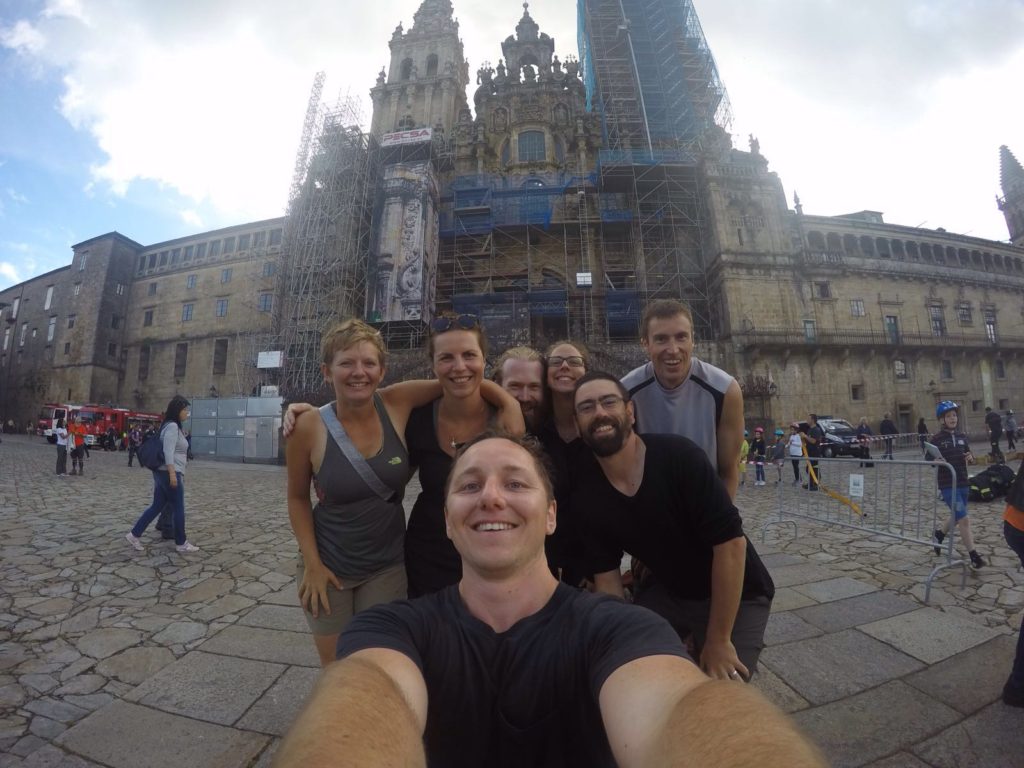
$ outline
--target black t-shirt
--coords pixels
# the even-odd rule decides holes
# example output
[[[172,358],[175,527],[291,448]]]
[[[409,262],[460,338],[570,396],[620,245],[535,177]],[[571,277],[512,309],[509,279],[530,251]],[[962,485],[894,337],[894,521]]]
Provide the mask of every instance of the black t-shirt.
[[[1002,429],[1002,417],[997,411],[991,411],[985,415],[985,422],[992,434],[1001,433]]]
[[[421,490],[409,518],[405,538],[405,560],[409,596],[414,597],[435,592],[461,580],[461,559],[446,534],[444,519],[444,485],[454,460],[438,444],[434,421],[434,402],[412,410],[406,428],[405,437],[411,464],[418,468]]]
[[[571,502],[571,468],[577,463],[579,454],[590,451],[579,437],[566,444],[553,425],[546,425],[536,430],[536,436],[543,446],[551,464],[553,489],[556,502],[556,515],[557,523],[555,532],[546,539],[545,548],[549,564],[556,575],[560,572],[562,580],[575,586],[582,578],[591,575],[582,571],[583,544],[578,516],[573,514]]]
[[[930,438],[930,442],[938,448],[944,461],[952,467],[955,473],[956,487],[964,488],[970,484],[967,469],[966,454],[971,451],[967,436],[961,432],[942,429]],[[953,481],[948,470],[939,466],[937,474],[938,487],[945,489],[953,486]],[[929,455],[928,460],[933,460]]]
[[[365,648],[385,648],[404,653],[421,669],[428,691],[428,716],[424,737],[430,767],[465,766],[469,768],[554,768],[558,766],[614,766],[597,698],[608,675],[628,662],[655,654],[688,658],[675,631],[654,613],[609,597],[590,594],[559,584],[547,605],[500,634],[468,612],[456,586],[418,599],[375,606],[356,615],[338,640],[337,657],[342,658]]]
[[[818,423],[809,428],[807,435],[817,441],[813,443],[808,440],[805,444],[808,457],[820,457],[825,440],[825,434],[823,429]]]
[[[671,592],[682,598],[703,600],[711,597],[711,572],[714,546],[744,535],[741,517],[701,447],[680,435],[646,434],[639,437],[646,445],[643,481],[633,497],[622,494],[608,480],[592,452],[582,458],[573,473],[573,504],[584,523],[587,563],[594,573],[619,569],[624,551],[640,559]],[[774,585],[765,567],[748,539],[742,598],[774,597]]]

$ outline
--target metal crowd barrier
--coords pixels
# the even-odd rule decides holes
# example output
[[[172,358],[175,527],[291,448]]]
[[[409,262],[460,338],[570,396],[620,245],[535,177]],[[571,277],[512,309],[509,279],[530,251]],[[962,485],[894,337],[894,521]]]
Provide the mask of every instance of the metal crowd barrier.
[[[936,474],[941,466],[952,472],[952,467],[943,461],[906,460],[900,459],[863,461],[856,458],[815,459],[818,490],[808,490],[808,472],[812,460],[805,457],[799,459],[800,481],[794,484],[790,457],[786,458],[782,481],[777,485],[777,515],[762,524],[762,543],[770,526],[792,525],[794,538],[798,533],[797,518],[859,531],[866,536],[881,536],[930,547],[936,546],[932,533],[950,518],[950,510],[939,494]],[[955,552],[954,541],[956,529],[953,525],[942,545],[942,560],[929,574],[925,582],[924,602],[928,604],[933,580],[941,571],[959,566],[961,570],[961,589],[966,585],[967,563]]]

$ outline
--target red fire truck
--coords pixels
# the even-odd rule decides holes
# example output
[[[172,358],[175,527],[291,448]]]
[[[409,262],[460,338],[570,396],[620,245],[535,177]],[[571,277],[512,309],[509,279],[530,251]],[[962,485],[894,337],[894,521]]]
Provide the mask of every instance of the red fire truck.
[[[64,418],[66,427],[69,413],[82,407],[78,405],[47,403],[42,406],[37,421],[37,426],[36,430],[37,434],[43,436],[51,443],[56,443],[56,437],[53,432],[57,419]]]
[[[56,437],[52,432],[57,419],[64,418],[65,422],[80,418],[86,432],[85,439],[88,446],[103,444],[105,436],[109,433],[114,436],[114,445],[119,446],[122,439],[129,429],[129,425],[138,423],[143,432],[150,427],[157,428],[163,419],[161,414],[138,412],[129,409],[91,404],[81,405],[52,403],[43,405],[37,424],[37,432],[45,437],[50,443],[56,443]]]
[[[77,407],[72,413],[72,419],[80,419],[85,429],[85,440],[89,446],[100,445],[108,450],[120,447],[122,439],[129,429],[129,424],[139,423],[144,432],[149,426],[158,427],[164,416],[160,414],[138,412],[123,408],[89,404]],[[113,439],[109,442],[105,439],[109,434]]]

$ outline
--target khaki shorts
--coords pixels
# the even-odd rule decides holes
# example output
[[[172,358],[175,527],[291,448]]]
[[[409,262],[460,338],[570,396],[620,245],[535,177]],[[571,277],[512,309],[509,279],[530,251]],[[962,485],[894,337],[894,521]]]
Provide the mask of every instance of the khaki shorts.
[[[338,590],[331,584],[327,585],[328,599],[330,615],[321,608],[318,617],[314,618],[311,612],[304,609],[304,614],[313,635],[335,635],[342,631],[354,614],[374,605],[405,598],[407,594],[407,582],[404,564],[399,564],[376,574],[362,581],[349,583],[342,579],[344,589]],[[304,566],[300,557],[296,567],[296,587],[301,586],[304,573]]]

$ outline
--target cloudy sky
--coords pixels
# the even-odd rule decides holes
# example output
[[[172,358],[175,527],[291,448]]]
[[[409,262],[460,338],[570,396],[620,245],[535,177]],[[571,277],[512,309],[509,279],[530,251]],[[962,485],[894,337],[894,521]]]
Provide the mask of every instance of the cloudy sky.
[[[383,6],[351,0],[173,0],[0,0],[0,289],[68,263],[72,244],[115,229],[144,245],[226,225],[283,215],[309,90],[317,70],[328,72],[324,96],[331,102],[346,94],[362,99],[365,123],[369,118],[368,90],[389,54],[387,41],[399,20],[408,28],[420,0],[396,0]],[[1006,227],[993,201],[999,191],[998,146],[1006,143],[1024,161],[1024,102],[1020,98],[1024,58],[1024,0],[694,0],[732,102],[736,145],[745,148],[753,132],[790,197],[797,190],[808,214],[838,214],[867,208],[884,212],[888,222],[953,230],[990,239],[1007,239]],[[521,6],[484,0],[454,0],[471,69],[500,56],[499,44],[522,16]],[[543,30],[554,37],[560,58],[577,51],[574,0],[534,0],[529,9]]]

